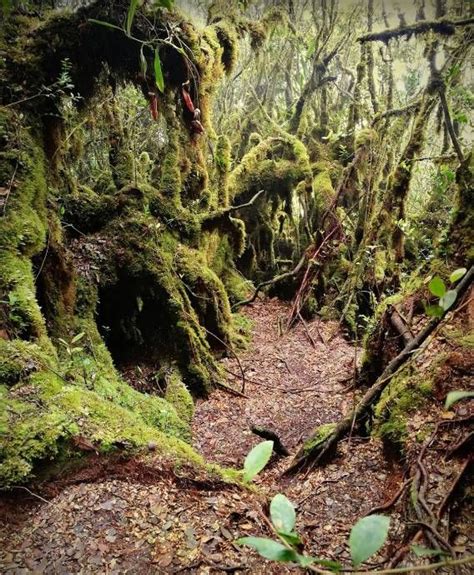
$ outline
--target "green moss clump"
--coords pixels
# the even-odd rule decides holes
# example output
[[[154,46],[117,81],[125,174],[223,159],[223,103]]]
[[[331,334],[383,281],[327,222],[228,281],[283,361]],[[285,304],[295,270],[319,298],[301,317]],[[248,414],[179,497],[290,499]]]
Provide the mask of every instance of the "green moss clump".
[[[304,444],[303,449],[305,455],[315,450],[319,446],[324,443],[327,438],[333,433],[338,423],[328,423],[317,427],[313,432],[310,438]]]
[[[111,195],[98,194],[86,186],[80,186],[78,190],[72,193],[66,195],[61,199],[61,203],[64,209],[64,218],[67,223],[72,225],[82,233],[87,233],[94,232],[104,227],[111,218],[118,213],[119,205],[118,198]]]
[[[194,403],[191,395],[185,384],[183,382],[179,373],[173,370],[172,373],[166,377],[167,385],[165,394],[165,398],[167,402],[174,406],[180,418],[184,421],[190,424],[194,413]]]
[[[431,380],[420,380],[419,376],[413,372],[411,368],[407,367],[394,377],[382,394],[375,408],[374,414],[376,419],[373,432],[392,445],[399,451],[403,452],[409,435],[409,418],[411,413],[418,409],[432,396],[433,384]]]
[[[239,39],[235,27],[229,22],[222,20],[214,24],[213,24],[217,37],[222,48],[222,53],[221,58],[222,64],[226,73],[230,74],[235,67],[238,57],[239,50],[238,43]]]

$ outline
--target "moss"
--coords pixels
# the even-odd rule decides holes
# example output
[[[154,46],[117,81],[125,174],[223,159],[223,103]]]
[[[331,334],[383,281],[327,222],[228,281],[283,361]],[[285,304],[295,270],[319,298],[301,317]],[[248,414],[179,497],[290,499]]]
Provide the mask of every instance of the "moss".
[[[98,194],[86,186],[79,186],[77,191],[64,195],[61,199],[61,204],[64,210],[64,219],[67,224],[71,224],[82,233],[88,233],[97,231],[103,227],[118,213],[119,205],[118,198],[111,195]]]
[[[222,64],[226,73],[229,74],[233,71],[237,61],[239,52],[238,47],[238,43],[239,39],[234,26],[229,22],[221,20],[213,25],[219,42],[223,49],[221,57]]]
[[[406,367],[398,375],[393,378],[384,391],[376,405],[374,413],[376,419],[374,428],[374,432],[402,452],[409,437],[409,426],[410,414],[417,410],[432,396],[433,382],[429,379],[421,379],[410,367]]]
[[[166,401],[172,405],[173,405],[180,418],[184,421],[190,424],[194,413],[194,403],[191,394],[182,380],[179,373],[174,371],[166,378],[167,382],[165,397]]]
[[[336,427],[338,423],[329,423],[318,426],[313,432],[310,438],[304,444],[303,449],[305,454],[307,454],[314,450],[320,445],[332,434]]]
[[[219,136],[216,146],[215,156],[215,160],[217,175],[217,183],[219,199],[219,206],[226,207],[229,205],[228,187],[228,176],[231,164],[231,148],[229,139],[225,136]]]
[[[356,134],[354,144],[356,150],[363,146],[367,146],[377,141],[378,135],[376,131],[367,127],[366,129],[361,130]]]
[[[192,402],[188,389],[204,395],[222,375],[214,354],[223,353],[242,338],[232,319],[226,286],[236,294],[244,283],[232,262],[243,251],[246,239],[243,220],[227,217],[221,230],[201,230],[202,213],[228,205],[230,158],[230,144],[226,137],[216,138],[212,127],[210,99],[220,78],[234,67],[240,30],[236,22],[217,22],[200,32],[172,11],[160,12],[160,18],[172,20],[188,49],[186,62],[174,49],[160,51],[167,89],[161,96],[157,147],[132,147],[121,86],[124,80],[138,81],[138,47],[120,34],[94,26],[82,27],[80,43],[76,34],[64,35],[63,30],[75,30],[91,16],[113,22],[122,20],[124,6],[108,6],[105,15],[96,14],[94,6],[28,25],[36,26],[31,59],[20,57],[25,42],[19,26],[6,59],[7,81],[18,67],[17,95],[28,97],[39,86],[55,83],[62,69],[61,59],[69,58],[71,82],[82,96],[79,110],[59,94],[25,105],[21,114],[0,110],[0,186],[13,182],[1,226],[0,271],[2,338],[0,342],[0,479],[7,484],[27,480],[42,464],[66,452],[75,455],[74,436],[92,442],[99,451],[157,443],[159,450],[201,465],[203,460],[182,440],[189,440]],[[164,399],[138,392],[124,382],[116,368],[124,359],[136,360],[140,353],[154,367],[175,366]],[[206,140],[193,133],[192,123],[178,90],[189,79],[192,99],[201,110]],[[296,181],[305,170],[304,146],[291,140],[287,163],[295,170],[287,178]],[[208,167],[208,141],[217,140],[215,170]],[[108,142],[103,154],[83,144],[96,140]],[[134,22],[140,37],[147,38],[151,32],[139,21]],[[144,103],[134,87],[129,100],[141,107]],[[215,269],[225,270],[222,281]],[[100,73],[105,62],[109,74]],[[159,163],[151,154],[159,151]],[[87,42],[87,55],[80,49]]]

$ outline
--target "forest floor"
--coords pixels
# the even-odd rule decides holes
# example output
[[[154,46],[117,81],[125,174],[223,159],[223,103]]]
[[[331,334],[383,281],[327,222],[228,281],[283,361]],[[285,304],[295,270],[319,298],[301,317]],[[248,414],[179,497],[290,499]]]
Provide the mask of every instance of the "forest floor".
[[[265,517],[267,501],[277,492],[283,492],[297,507],[297,528],[309,553],[349,564],[347,540],[351,525],[372,508],[392,498],[404,481],[402,467],[385,457],[379,439],[353,436],[340,444],[337,457],[323,467],[288,478],[280,477],[292,457],[275,457],[255,481],[256,490],[251,491],[226,484],[192,468],[183,467],[178,470],[155,454],[132,459],[91,457],[88,467],[45,485],[34,497],[23,490],[16,490],[14,500],[3,500],[0,529],[0,572],[12,574],[35,573],[170,573],[209,574],[214,573],[283,574],[291,571],[286,566],[265,561],[249,550],[236,545],[234,540],[244,535],[270,536]],[[209,460],[240,469],[247,453],[261,439],[250,431],[254,425],[273,429],[291,454],[316,425],[338,420],[356,398],[350,388],[358,351],[343,338],[338,323],[312,321],[298,325],[290,331],[280,330],[290,310],[287,304],[274,300],[256,302],[244,311],[253,323],[253,338],[248,350],[238,356],[246,377],[245,398],[230,395],[222,390],[215,391],[209,400],[198,402],[193,424],[194,447]],[[394,510],[392,516],[392,538],[370,565],[375,566],[393,555],[401,540],[404,527],[400,512]],[[222,362],[229,375],[227,384],[239,389],[242,383],[237,360],[228,358]],[[447,472],[455,474],[454,466],[447,464]],[[445,480],[439,468],[437,481]]]

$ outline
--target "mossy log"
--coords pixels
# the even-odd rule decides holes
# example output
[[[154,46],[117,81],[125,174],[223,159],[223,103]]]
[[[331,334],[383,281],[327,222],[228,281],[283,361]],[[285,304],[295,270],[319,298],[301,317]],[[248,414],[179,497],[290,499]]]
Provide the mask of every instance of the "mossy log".
[[[403,349],[386,367],[376,381],[365,394],[354,409],[347,414],[341,421],[329,428],[322,435],[320,428],[307,440],[295,456],[290,466],[284,473],[288,474],[308,466],[315,466],[322,462],[336,447],[339,441],[366,416],[371,407],[377,402],[389,382],[401,366],[405,364],[433,332],[443,319],[447,312],[445,311],[442,317],[433,318]],[[457,300],[464,295],[474,280],[474,266],[472,266],[459,284],[456,290]]]

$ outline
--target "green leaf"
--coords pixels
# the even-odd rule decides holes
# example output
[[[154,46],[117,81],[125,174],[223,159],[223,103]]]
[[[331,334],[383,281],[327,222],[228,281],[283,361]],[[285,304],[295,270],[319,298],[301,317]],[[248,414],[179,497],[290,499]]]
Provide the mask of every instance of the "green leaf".
[[[146,77],[147,69],[147,63],[146,58],[144,54],[144,44],[142,44],[140,50],[140,68],[141,74],[145,77]]]
[[[174,1],[175,0],[155,0],[155,4],[161,7],[168,8],[166,9],[170,9],[173,7]]]
[[[164,80],[158,48],[155,48],[154,63],[154,69],[155,79],[156,85],[160,91],[160,92],[164,93]]]
[[[257,551],[261,556],[267,559],[283,562],[288,562],[297,561],[298,557],[295,551],[287,548],[281,543],[270,539],[258,537],[244,537],[237,540],[237,543],[241,545],[246,545],[251,547]]]
[[[297,557],[298,564],[302,567],[307,567],[311,565],[315,562],[315,558],[309,556],[305,556],[298,554]]]
[[[445,403],[445,409],[450,409],[454,404],[463,399],[472,398],[474,397],[474,392],[461,390],[457,390],[455,391],[449,392],[446,398]]]
[[[255,446],[248,454],[244,463],[244,481],[251,481],[267,464],[272,454],[273,448],[273,441],[264,441]]]
[[[467,270],[466,268],[459,268],[454,271],[451,274],[449,278],[451,283],[454,284],[466,274]]]
[[[350,535],[349,542],[351,555],[354,566],[356,567],[366,560],[379,550],[384,544],[387,538],[390,522],[390,518],[382,515],[370,515],[359,520],[352,528]]]
[[[296,513],[293,504],[282,494],[277,494],[272,500],[270,506],[270,516],[273,524],[277,531],[288,534],[292,532],[296,521]]]
[[[445,312],[446,311],[450,309],[456,300],[457,296],[457,294],[456,290],[448,290],[444,296],[440,298],[439,303]]]
[[[428,316],[433,317],[440,317],[444,314],[444,310],[440,305],[436,304],[437,305],[430,305],[425,307],[425,311]]]
[[[105,21],[94,19],[88,19],[89,22],[92,23],[107,27],[113,29],[118,30],[122,32],[123,31],[122,28],[119,27],[111,23]]]
[[[428,557],[439,556],[450,555],[444,551],[440,549],[432,549],[428,548],[415,544],[411,545],[411,549],[417,557]]]
[[[446,291],[446,287],[443,281],[439,276],[434,276],[431,280],[428,287],[429,287],[430,292],[434,295],[441,298],[445,295]]]
[[[130,2],[127,14],[125,31],[128,36],[132,35],[131,34],[131,31],[137,8],[139,4],[139,0],[130,0]]]
[[[338,572],[342,569],[342,565],[338,562],[334,561],[321,559],[312,557],[312,562],[327,568],[332,571],[337,572]]]
[[[301,540],[299,536],[296,532],[286,533],[287,532],[278,531],[278,535],[283,539],[290,545],[293,546],[297,546],[301,544]]]
[[[74,343],[76,343],[82,339],[85,335],[85,332],[82,332],[78,334],[71,340],[72,345]]]

